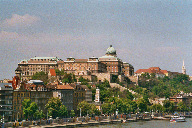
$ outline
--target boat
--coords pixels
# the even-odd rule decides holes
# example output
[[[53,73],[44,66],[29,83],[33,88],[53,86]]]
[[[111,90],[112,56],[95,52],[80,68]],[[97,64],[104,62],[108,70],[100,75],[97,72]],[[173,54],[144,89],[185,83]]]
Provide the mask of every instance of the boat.
[[[175,123],[177,121],[173,119],[170,120],[171,123]]]
[[[186,121],[184,116],[172,116],[172,117],[170,121],[171,122],[185,122]]]

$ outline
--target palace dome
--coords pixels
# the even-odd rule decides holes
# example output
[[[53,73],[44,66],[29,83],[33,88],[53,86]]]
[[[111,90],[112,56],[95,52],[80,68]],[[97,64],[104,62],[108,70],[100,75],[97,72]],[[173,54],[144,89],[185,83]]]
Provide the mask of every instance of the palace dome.
[[[116,54],[116,51],[112,46],[111,44],[110,47],[107,49],[106,54]]]

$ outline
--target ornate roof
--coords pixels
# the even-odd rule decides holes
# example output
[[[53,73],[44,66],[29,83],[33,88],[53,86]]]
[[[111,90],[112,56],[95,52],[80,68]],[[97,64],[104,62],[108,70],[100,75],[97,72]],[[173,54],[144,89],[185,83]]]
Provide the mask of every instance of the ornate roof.
[[[116,54],[116,51],[112,46],[111,44],[110,47],[107,49],[106,54]]]

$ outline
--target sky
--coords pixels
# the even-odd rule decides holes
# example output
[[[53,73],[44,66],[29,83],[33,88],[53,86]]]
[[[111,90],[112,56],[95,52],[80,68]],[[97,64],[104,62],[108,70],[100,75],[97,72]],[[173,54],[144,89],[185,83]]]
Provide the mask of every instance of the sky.
[[[43,57],[43,56],[50,57],[54,56],[64,60],[68,57],[83,58],[88,58],[93,56],[98,57],[105,55],[106,50],[111,44],[116,49],[118,58],[133,65],[135,69],[135,71],[139,69],[146,69],[150,67],[159,67],[163,70],[168,70],[174,72],[182,72],[183,59],[185,61],[185,65],[188,75],[192,75],[192,53],[192,0],[186,0],[181,1],[175,0],[122,0],[118,1],[112,0],[0,0],[0,79],[10,79],[15,75],[14,73],[20,61],[24,59],[29,59],[36,56]]]

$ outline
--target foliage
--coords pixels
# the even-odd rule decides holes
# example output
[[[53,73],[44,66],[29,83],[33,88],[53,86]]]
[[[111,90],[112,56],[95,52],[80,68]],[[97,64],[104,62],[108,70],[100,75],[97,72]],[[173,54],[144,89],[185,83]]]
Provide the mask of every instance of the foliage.
[[[147,110],[147,105],[146,101],[142,98],[141,98],[137,100],[137,104],[139,112],[143,112]]]
[[[64,69],[60,70],[59,69],[55,69],[55,72],[57,76],[63,76],[64,74]]]
[[[81,82],[81,85],[88,85],[88,81],[89,83],[90,81],[88,78],[86,79],[81,76],[80,75],[79,82]]]
[[[190,81],[189,80],[189,76],[188,76],[184,74],[180,74],[175,76],[176,77],[170,78],[166,76],[162,78],[158,78],[154,77],[154,74],[148,75],[150,74],[145,73],[144,75],[143,73],[139,79],[139,87],[132,88],[138,93],[144,95],[144,91],[143,93],[142,88],[146,88],[150,94],[150,96],[149,98],[159,97],[163,97],[168,98],[171,96],[173,96],[181,91],[184,91],[186,93],[192,92],[192,82]]]
[[[127,84],[130,84],[131,82],[131,80],[127,77],[125,77],[125,80]]]
[[[120,97],[131,100],[133,100],[134,97],[132,93],[130,92],[128,91],[130,90],[124,90],[121,94],[120,92]]]
[[[164,107],[160,104],[153,104],[150,109],[154,111],[156,111],[160,112],[164,111]]]
[[[192,99],[189,106],[189,109],[192,113]]]
[[[110,114],[114,113],[118,110],[119,113],[128,113],[132,112],[134,113],[137,108],[137,105],[135,101],[132,101],[128,99],[125,98],[111,97],[110,96],[109,100],[102,105],[102,110],[104,114]]]
[[[83,101],[79,103],[77,107],[77,110],[80,110],[81,107],[81,112],[82,116],[84,116],[88,114],[97,114],[101,113],[99,112],[94,104],[90,104],[85,101]]]
[[[32,74],[32,79],[35,80],[42,80],[44,83],[45,84],[49,83],[48,82],[48,74],[42,71],[40,72],[36,72],[33,76]]]
[[[62,82],[66,84],[66,83],[70,83],[77,82],[75,75],[70,73],[69,74],[65,73],[64,74],[64,78],[63,76]]]
[[[163,106],[165,110],[165,112],[173,112],[174,110],[174,103],[168,100],[164,100],[163,102]]]
[[[41,119],[45,117],[45,115],[42,110],[38,110],[34,113],[34,117],[37,119]]]
[[[70,117],[74,117],[75,115],[75,114],[74,110],[71,110],[70,115]]]
[[[102,111],[104,114],[108,114],[111,113],[111,104],[109,103],[106,103],[102,104],[101,108],[102,106]]]
[[[28,119],[29,117],[33,118],[34,117],[34,113],[38,110],[38,107],[36,103],[35,102],[31,102],[31,100],[29,99],[24,99],[24,101],[22,102],[24,117],[25,115],[25,119]]]
[[[111,84],[112,83],[119,83],[119,80],[118,75],[114,75],[112,74]]]
[[[187,111],[188,109],[185,103],[184,102],[180,102],[176,105],[178,105],[178,110],[181,111]]]
[[[59,117],[63,117],[67,116],[67,108],[62,104],[61,100],[57,97],[56,98],[52,97],[53,98],[49,99],[48,103],[46,104],[46,108],[48,111],[48,115],[53,117],[54,118]]]

